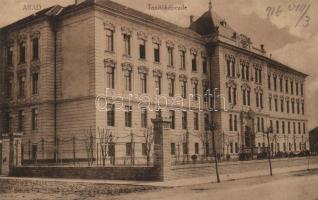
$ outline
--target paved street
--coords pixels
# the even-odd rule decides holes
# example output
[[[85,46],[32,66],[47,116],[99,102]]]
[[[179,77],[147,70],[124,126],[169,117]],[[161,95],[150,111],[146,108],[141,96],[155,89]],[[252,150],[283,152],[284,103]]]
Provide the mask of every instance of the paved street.
[[[233,199],[238,200],[258,199],[259,200],[307,200],[318,200],[318,194],[317,190],[318,184],[318,170],[307,172],[308,171],[293,173],[276,175],[272,177],[266,176],[262,177],[231,181],[222,182],[221,184],[206,184],[183,187],[177,187],[169,189],[161,189],[153,191],[143,192],[139,192],[117,195],[94,194],[84,193],[86,194],[76,193],[47,193],[5,193],[0,195],[1,200],[23,199],[25,200],[38,199],[36,200],[45,199],[97,199],[128,200],[132,199],[145,200],[196,200],[210,199],[223,200]]]

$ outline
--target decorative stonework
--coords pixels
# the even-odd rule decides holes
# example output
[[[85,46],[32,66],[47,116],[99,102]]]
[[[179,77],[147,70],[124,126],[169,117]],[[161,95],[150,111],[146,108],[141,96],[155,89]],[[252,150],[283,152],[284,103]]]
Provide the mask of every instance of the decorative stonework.
[[[122,70],[125,71],[132,71],[133,69],[133,64],[132,64],[128,62],[124,62],[126,63],[122,63]]]
[[[287,95],[285,98],[286,102],[287,101],[290,99]]]
[[[105,69],[106,67],[110,67],[115,68],[116,66],[116,62],[112,59],[108,58],[104,60],[104,65]]]
[[[187,51],[186,47],[183,45],[178,45],[179,50],[185,52]]]
[[[175,79],[176,75],[174,72],[167,72],[166,74],[168,79]]]
[[[259,86],[258,86],[253,90],[258,93],[263,93],[263,89]]]
[[[110,30],[115,31],[115,25],[113,23],[109,22],[104,22],[104,29],[106,29]]]
[[[209,87],[209,81],[204,79],[203,81],[202,79],[202,85],[205,87]]]
[[[18,37],[18,42],[20,43],[22,43],[26,42],[27,38],[27,35],[25,34],[19,34]]]
[[[26,69],[20,69],[17,71],[17,75],[18,77],[25,76],[27,71]]]
[[[190,47],[190,53],[194,55],[197,55],[198,53],[198,49],[192,47],[191,49]]]
[[[166,42],[166,46],[172,48],[174,48],[175,44],[171,41],[169,40],[167,41]]]
[[[235,57],[232,55],[226,54],[225,57],[225,59],[231,61],[231,62],[235,62]]]
[[[31,39],[40,38],[40,32],[38,31],[33,31],[30,33],[30,37]]]
[[[122,27],[121,28],[122,34],[127,35],[131,35],[132,33],[131,29],[128,28],[124,26]]]
[[[149,71],[147,67],[143,66],[139,66],[138,69],[138,73],[144,74],[148,74],[148,70]]]
[[[252,44],[251,39],[245,35],[244,34],[240,34],[239,39],[241,47],[246,48],[250,48]]]
[[[179,75],[179,80],[182,81],[183,81],[187,82],[187,78],[188,79],[186,75],[182,74]]]
[[[244,83],[241,85],[241,89],[244,90],[250,90],[250,86],[246,83]]]
[[[40,65],[33,65],[35,66],[31,66],[30,71],[32,73],[41,71],[40,70]]]
[[[11,38],[7,40],[6,45],[8,47],[13,47],[14,45],[14,39]]]
[[[284,96],[281,95],[280,98],[282,100],[284,100]]]
[[[153,43],[156,44],[161,44],[161,39],[157,36],[153,36],[152,39]]]
[[[144,32],[140,31],[136,33],[138,34],[137,35],[138,39],[147,40],[147,34]]]
[[[162,71],[159,69],[154,69],[153,72],[153,76],[156,77],[162,77]]]
[[[191,83],[193,84],[197,84],[198,82],[198,78],[194,77],[191,78]]]
[[[227,87],[236,88],[237,85],[236,84],[234,80],[231,79],[227,81],[226,84]]]

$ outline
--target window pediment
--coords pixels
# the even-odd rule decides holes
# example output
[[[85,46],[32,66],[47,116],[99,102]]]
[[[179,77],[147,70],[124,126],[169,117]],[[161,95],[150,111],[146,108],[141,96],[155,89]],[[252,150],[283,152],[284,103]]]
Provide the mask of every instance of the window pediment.
[[[122,70],[125,71],[132,71],[133,69],[133,64],[132,64],[128,62],[124,62],[126,63],[122,63]]]
[[[122,34],[127,35],[131,35],[132,33],[131,29],[127,28],[129,27],[122,26],[124,27],[121,27]]]
[[[194,77],[191,78],[191,83],[193,84],[197,84],[198,82],[198,78]]]
[[[153,36],[152,39],[153,43],[156,44],[161,44],[161,39],[157,36]]]
[[[162,71],[159,69],[154,69],[153,72],[153,76],[156,77],[162,77]]]
[[[137,35],[138,39],[147,40],[147,38],[148,38],[146,33],[141,31],[140,31],[136,33],[138,34]]]
[[[147,67],[143,66],[139,66],[138,69],[138,73],[144,74],[148,74],[148,70],[149,71]]]
[[[175,79],[176,75],[174,72],[167,72],[166,75],[167,73],[167,78],[170,79]]]
[[[115,31],[115,25],[113,23],[109,22],[104,22],[104,29],[106,29],[110,30]]]
[[[104,60],[104,65],[105,69],[107,67],[115,68],[116,66],[116,62],[112,59],[108,59],[110,58]]]
[[[187,78],[188,79],[186,75],[182,74],[179,75],[179,80],[182,81],[187,82]]]

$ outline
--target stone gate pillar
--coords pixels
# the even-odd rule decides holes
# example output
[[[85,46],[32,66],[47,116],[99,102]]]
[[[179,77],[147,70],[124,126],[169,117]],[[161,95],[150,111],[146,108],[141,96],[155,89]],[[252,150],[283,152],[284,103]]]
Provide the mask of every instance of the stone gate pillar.
[[[155,118],[157,119],[152,119],[152,123],[154,124],[154,165],[156,176],[156,177],[159,181],[163,181],[167,180],[171,178],[171,162],[170,137],[169,133],[170,127],[170,121],[165,119],[164,121],[162,118]]]
[[[2,142],[1,161],[1,170],[0,174],[6,176],[13,175],[13,168],[16,166],[20,166],[21,164],[21,150],[22,134],[18,133],[13,133],[9,134],[3,134],[2,137]]]

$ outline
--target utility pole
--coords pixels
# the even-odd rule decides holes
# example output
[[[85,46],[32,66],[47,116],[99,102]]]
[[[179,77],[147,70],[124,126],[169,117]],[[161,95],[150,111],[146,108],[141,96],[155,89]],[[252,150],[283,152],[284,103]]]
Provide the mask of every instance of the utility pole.
[[[216,124],[213,122],[212,121],[210,125],[210,129],[212,132],[212,139],[213,151],[215,159],[215,167],[217,179],[217,183],[220,183],[220,181],[218,167],[218,160],[216,151],[215,142],[215,134]]]
[[[272,132],[271,126],[270,128],[268,128],[266,132],[267,136],[268,146],[268,158],[270,170],[270,176],[274,175],[272,173],[271,155],[271,151],[270,147],[271,149],[270,144],[269,133]]]

